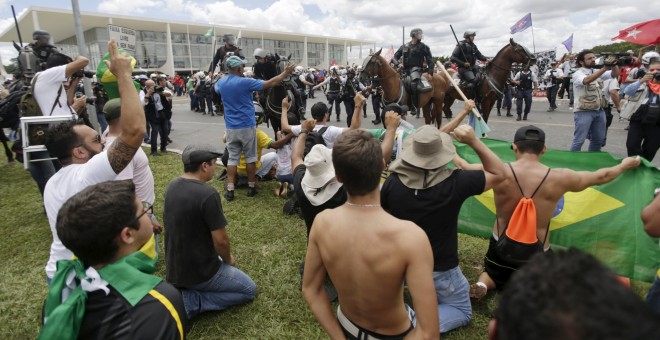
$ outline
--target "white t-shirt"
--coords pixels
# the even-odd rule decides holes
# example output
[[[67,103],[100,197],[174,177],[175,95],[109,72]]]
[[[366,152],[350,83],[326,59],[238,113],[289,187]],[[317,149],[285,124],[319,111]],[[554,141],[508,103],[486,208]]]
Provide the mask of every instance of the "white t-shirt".
[[[620,89],[619,84],[616,78],[612,78],[605,81],[604,80],[603,90],[603,94],[608,101],[609,105],[613,105],[614,103],[610,94],[611,91],[614,90],[618,91]]]
[[[276,176],[282,176],[292,174],[291,167],[291,157],[293,140],[292,138],[292,142],[286,144],[279,149],[276,150],[277,158],[277,163]]]
[[[74,113],[68,104],[66,91],[63,87],[63,82],[67,80],[66,73],[66,65],[60,65],[62,66],[53,67],[44,71],[40,72],[35,75],[36,79],[34,87],[37,91],[33,91],[34,97],[44,116],[51,116],[51,109],[53,109],[52,116],[68,116]],[[62,89],[60,95],[57,99],[58,104],[55,104],[57,94],[61,87]]]
[[[49,180],[46,185],[44,193],[44,204],[53,238],[50,251],[50,256],[46,266],[46,273],[48,278],[52,278],[56,270],[56,261],[64,259],[72,259],[73,253],[64,246],[57,235],[56,226],[56,222],[58,213],[63,204],[71,197],[91,185],[105,181],[112,180],[117,176],[111,166],[106,152],[105,151],[93,157],[86,164],[73,164],[63,167],[54,175]]]
[[[562,70],[557,68],[558,69],[551,69],[547,70],[543,78],[547,78],[546,83],[546,88],[554,86],[554,85],[551,80],[551,76],[553,76],[556,78],[563,78],[564,74]]]
[[[312,131],[317,131],[326,126],[329,127],[322,136],[325,142],[326,146],[331,150],[335,141],[339,135],[343,132],[345,128],[336,127],[334,126],[320,125],[316,124]],[[291,126],[291,130],[294,136],[299,136],[301,129],[301,125],[295,125]]]
[[[154,184],[154,177],[149,165],[149,161],[145,152],[139,147],[136,153],[131,161],[123,171],[116,175],[115,180],[119,180],[132,179],[136,190],[136,195],[141,201],[153,204],[155,199]],[[117,137],[105,137],[106,151],[111,144]]]

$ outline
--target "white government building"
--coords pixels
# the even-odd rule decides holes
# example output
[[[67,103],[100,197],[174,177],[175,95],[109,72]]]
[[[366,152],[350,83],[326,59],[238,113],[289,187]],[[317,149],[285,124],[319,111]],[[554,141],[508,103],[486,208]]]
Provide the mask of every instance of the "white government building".
[[[257,48],[263,48],[268,52],[288,56],[290,53],[292,62],[307,67],[326,69],[332,64],[343,65],[361,64],[370,49],[375,49],[375,43],[370,41],[272,31],[260,29],[213,24],[173,21],[89,12],[81,12],[80,16],[85,43],[89,52],[90,64],[88,68],[93,71],[107,51],[107,44],[111,36],[110,29],[114,30],[113,37],[121,36],[121,41],[137,60],[136,69],[142,69],[148,72],[159,71],[172,76],[175,72],[188,73],[200,70],[208,70],[215,53],[213,49],[213,36],[206,33],[215,29],[215,48],[223,46],[222,35],[230,33],[239,38],[236,45],[241,48],[249,67],[254,62],[253,51]],[[51,34],[52,43],[62,52],[71,56],[79,55],[72,11],[40,7],[30,7],[17,18],[23,44],[31,43],[33,30],[45,30]],[[0,42],[19,41],[16,27],[12,25],[0,33]]]

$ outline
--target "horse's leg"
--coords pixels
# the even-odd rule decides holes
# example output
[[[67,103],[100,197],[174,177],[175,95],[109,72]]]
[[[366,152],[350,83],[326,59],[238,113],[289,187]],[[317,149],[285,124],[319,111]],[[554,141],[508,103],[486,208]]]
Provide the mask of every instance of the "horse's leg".
[[[491,110],[496,100],[493,95],[489,95],[484,98],[481,103],[481,109],[482,109],[481,113],[485,123],[487,123],[489,116]]]
[[[453,104],[455,100],[456,99],[447,93],[444,98],[443,103],[442,110],[444,113],[446,118],[449,119],[453,118],[453,113],[452,115],[451,107]]]
[[[436,127],[439,129],[441,127],[443,106],[444,97],[441,101],[441,99],[437,99],[433,101],[432,114],[435,120]]]

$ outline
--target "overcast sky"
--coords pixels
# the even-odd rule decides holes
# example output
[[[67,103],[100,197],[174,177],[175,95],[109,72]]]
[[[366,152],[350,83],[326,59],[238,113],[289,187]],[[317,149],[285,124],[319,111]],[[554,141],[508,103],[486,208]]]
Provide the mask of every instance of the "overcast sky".
[[[355,0],[245,0],[229,1],[144,0],[78,0],[82,11],[119,14],[156,19],[186,21],[207,24],[243,25],[247,27],[279,31],[361,39],[373,41],[380,47],[399,46],[402,40],[402,26],[406,26],[406,42],[410,28],[418,27],[424,30],[424,42],[429,45],[434,56],[449,55],[456,44],[448,25],[452,24],[460,40],[465,30],[477,30],[476,43],[484,55],[492,56],[512,38],[535,51],[556,50],[559,56],[567,51],[561,43],[574,33],[574,51],[602,44],[608,44],[618,31],[637,23],[657,18],[660,14],[660,1],[647,1],[639,4],[633,1],[609,0],[592,1],[568,0],[541,1],[519,0],[498,1],[492,0],[468,0],[456,1],[416,0],[365,1]],[[18,16],[29,6],[71,9],[71,0],[0,0],[0,31],[13,23],[10,5],[14,5]],[[532,13],[533,28],[511,35],[509,28],[529,12]],[[12,47],[0,47],[0,53],[5,64],[12,56]]]

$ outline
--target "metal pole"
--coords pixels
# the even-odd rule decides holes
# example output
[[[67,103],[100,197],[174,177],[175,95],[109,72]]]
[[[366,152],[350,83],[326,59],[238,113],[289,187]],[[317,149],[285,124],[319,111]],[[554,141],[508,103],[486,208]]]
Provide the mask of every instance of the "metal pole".
[[[72,4],[72,9],[76,34],[76,38],[78,47],[78,54],[87,58],[90,59],[89,54],[87,47],[85,43],[80,16],[80,10],[78,0],[71,0]],[[97,119],[96,110],[94,105],[87,105],[87,110],[89,117],[90,121],[96,130],[100,130],[100,126]],[[82,80],[84,86],[86,97],[93,97],[93,92],[90,79],[84,76]]]
[[[18,38],[20,45],[20,47],[23,47],[23,43],[21,35],[19,26],[17,20],[15,12],[14,7],[15,6],[11,5],[13,16],[15,22],[15,26],[17,31]]]

